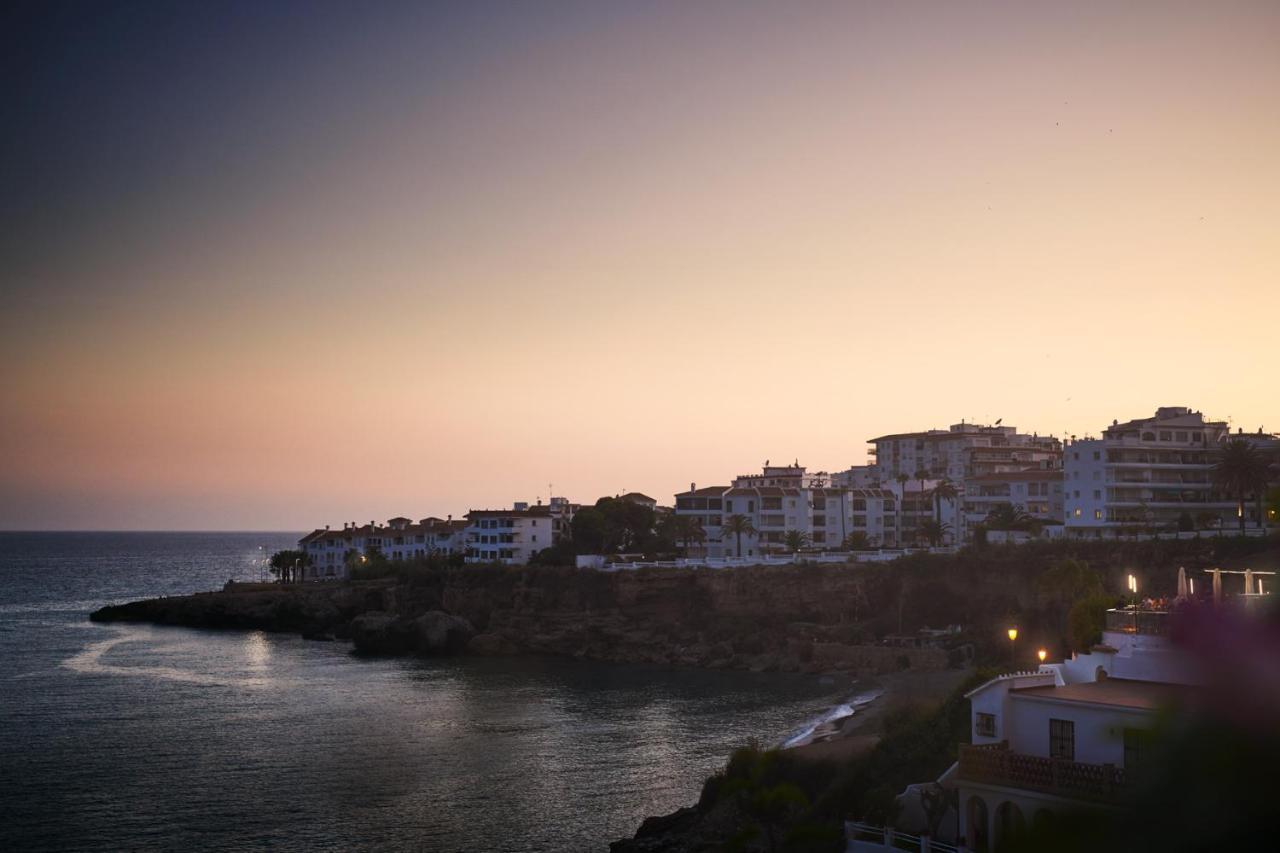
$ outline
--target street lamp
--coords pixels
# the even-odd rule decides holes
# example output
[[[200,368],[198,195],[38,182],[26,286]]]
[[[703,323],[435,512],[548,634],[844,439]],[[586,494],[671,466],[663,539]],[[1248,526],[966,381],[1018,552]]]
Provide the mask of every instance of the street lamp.
[[[1047,652],[1044,648],[1040,648],[1037,653],[1038,658],[1041,664],[1043,664],[1047,656]]]
[[[1018,630],[1015,626],[1008,629],[1007,634],[1011,642],[1011,666],[1016,668],[1016,641],[1018,634]]]
[[[1132,598],[1133,632],[1137,634],[1137,597],[1138,585],[1136,576],[1132,574],[1128,574],[1127,578],[1128,584],[1128,588],[1131,594]]]

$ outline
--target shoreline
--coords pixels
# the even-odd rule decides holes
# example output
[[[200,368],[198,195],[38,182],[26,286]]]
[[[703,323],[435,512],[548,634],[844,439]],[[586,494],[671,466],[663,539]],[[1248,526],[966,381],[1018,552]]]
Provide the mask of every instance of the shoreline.
[[[846,705],[850,707],[849,713],[831,717],[818,723],[809,733],[799,738],[791,737],[780,748],[790,754],[808,761],[845,761],[861,756],[875,747],[881,739],[884,721],[889,714],[915,706],[928,706],[941,701],[970,675],[972,668],[922,671],[905,671],[870,677],[859,681],[860,690],[847,702],[836,706],[834,710]],[[859,697],[868,697],[859,703]]]

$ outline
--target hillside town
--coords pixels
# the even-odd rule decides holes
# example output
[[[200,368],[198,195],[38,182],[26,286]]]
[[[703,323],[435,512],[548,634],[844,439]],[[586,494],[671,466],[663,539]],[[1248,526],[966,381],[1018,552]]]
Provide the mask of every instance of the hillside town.
[[[574,519],[587,505],[554,495],[546,503],[517,501],[508,508],[470,509],[458,517],[349,522],[312,531],[298,542],[307,564],[296,567],[301,580],[338,580],[372,557],[395,561],[444,556],[470,563],[528,564],[557,547],[561,560],[569,553],[579,566],[598,568],[635,565],[665,558],[673,564],[717,566],[807,558],[822,561],[893,558],[906,549],[951,550],[977,541],[1018,543],[1042,537],[1087,539],[1215,533],[1261,535],[1279,523],[1267,493],[1279,483],[1280,436],[1263,430],[1232,432],[1227,422],[1181,406],[1158,408],[1154,415],[1110,423],[1094,436],[1056,438],[1002,424],[955,423],[948,428],[890,434],[869,439],[868,462],[835,472],[811,471],[799,463],[763,465],[759,472],[736,475],[725,485],[690,485],[668,504],[636,491],[600,500],[639,508],[655,527],[667,531],[667,554],[627,553],[625,541],[603,554],[574,546]]]

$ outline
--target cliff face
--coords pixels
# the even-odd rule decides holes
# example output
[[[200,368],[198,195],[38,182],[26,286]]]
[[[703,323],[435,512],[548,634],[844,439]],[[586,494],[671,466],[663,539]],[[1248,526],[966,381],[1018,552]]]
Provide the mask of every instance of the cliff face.
[[[611,573],[557,569],[516,570],[481,567],[424,572],[403,583],[363,583],[246,589],[234,586],[223,592],[145,601],[105,608],[92,615],[96,621],[141,621],[204,628],[260,629],[353,639],[358,650],[374,653],[430,653],[463,649],[474,654],[541,653],[608,661],[765,670],[871,670],[946,666],[945,653],[930,649],[887,649],[860,643],[860,630],[854,623],[854,603],[862,594],[854,573],[842,567],[778,566],[715,571],[664,569]],[[438,639],[427,640],[427,621]],[[457,620],[445,627],[445,613]]]

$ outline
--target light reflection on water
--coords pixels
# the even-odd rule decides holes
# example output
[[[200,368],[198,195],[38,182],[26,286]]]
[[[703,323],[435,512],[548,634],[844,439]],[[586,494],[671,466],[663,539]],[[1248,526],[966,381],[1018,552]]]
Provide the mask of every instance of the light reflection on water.
[[[604,850],[609,840],[633,833],[642,818],[694,802],[702,780],[748,737],[777,742],[848,687],[811,678],[612,667],[545,659],[359,660],[342,643],[313,643],[282,635],[89,624],[86,611],[98,602],[219,586],[238,555],[254,551],[262,535],[15,539],[0,535],[0,605],[8,631],[0,632],[0,849],[157,849],[190,848],[524,850]],[[89,605],[80,610],[58,610],[57,597]],[[267,548],[283,547],[293,537],[281,536]]]

